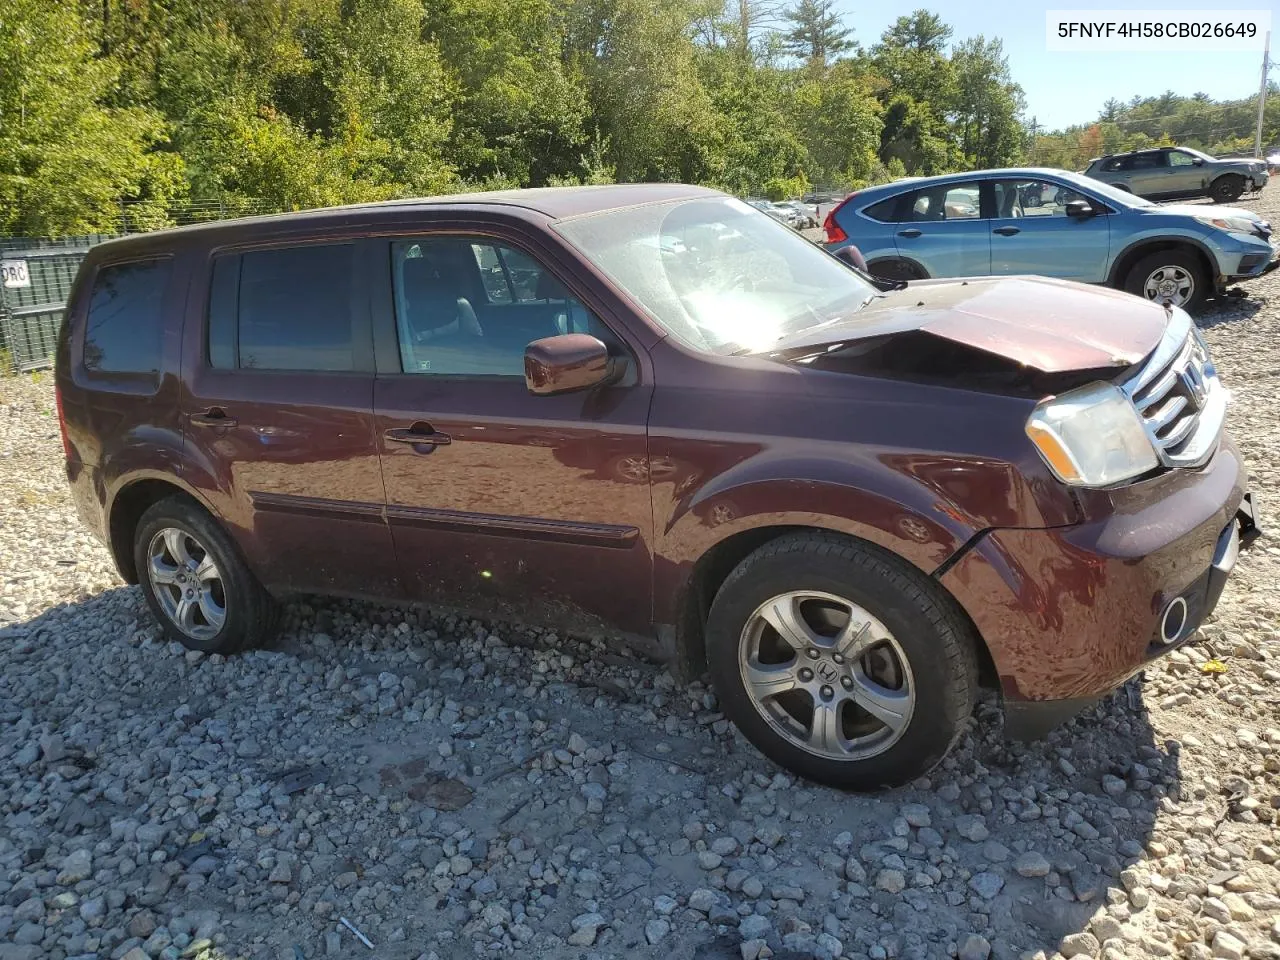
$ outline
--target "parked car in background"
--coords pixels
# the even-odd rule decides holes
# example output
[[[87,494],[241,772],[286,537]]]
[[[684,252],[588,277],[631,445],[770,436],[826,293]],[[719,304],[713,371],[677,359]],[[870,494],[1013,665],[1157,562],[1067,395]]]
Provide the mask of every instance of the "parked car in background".
[[[801,214],[789,207],[761,198],[749,198],[745,201],[756,209],[796,230],[802,229],[803,218]]]
[[[1181,147],[1167,147],[1106,156],[1091,161],[1085,175],[1148,199],[1171,199],[1209,197],[1220,204],[1233,202],[1246,192],[1260,190],[1268,183],[1267,163],[1257,159],[1216,158],[1197,150]]]
[[[870,789],[914,779],[939,762],[967,726],[981,679],[1002,686],[1009,734],[1037,735],[1188,640],[1215,605],[1251,525],[1243,461],[1223,429],[1227,395],[1187,314],[1122,295],[1044,279],[935,281],[882,293],[828,253],[739,201],[700,187],[652,184],[478,194],[311,211],[136,235],[93,246],[80,268],[57,345],[56,403],[73,502],[170,637],[197,651],[227,654],[271,639],[284,595],[316,593],[420,602],[622,639],[713,679],[721,708],[764,753],[808,778]]]
[[[815,207],[806,205],[801,200],[780,201],[775,205],[794,214],[794,226],[798,229],[807,229],[819,226],[815,211]]]
[[[1266,157],[1267,168],[1270,175],[1275,175],[1280,174],[1280,148],[1269,153]]]
[[[1066,171],[1045,169],[1009,169],[972,172],[894,183],[858,191],[828,215],[825,225],[828,245],[858,244],[873,275],[896,279],[1033,274],[1107,285],[1177,306],[1194,307],[1230,282],[1250,279],[1277,267],[1277,253],[1271,225],[1249,210],[1198,205],[1158,205],[1100,181]]]

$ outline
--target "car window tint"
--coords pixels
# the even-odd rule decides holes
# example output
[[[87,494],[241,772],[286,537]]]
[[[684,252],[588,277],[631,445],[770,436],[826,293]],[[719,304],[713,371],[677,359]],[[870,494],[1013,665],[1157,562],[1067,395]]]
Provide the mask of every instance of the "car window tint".
[[[1158,152],[1136,154],[1129,158],[1126,164],[1126,169],[1135,170],[1154,169],[1164,166],[1164,155]]]
[[[993,183],[997,218],[1048,217],[1066,217],[1066,204],[1075,200],[1088,200],[1084,195],[1068,187],[1047,181],[1028,179],[1014,180],[1000,180]]]
[[[863,210],[864,215],[879,222],[889,223],[897,221],[897,209],[899,198],[895,196],[875,203]]]
[[[920,190],[915,193],[911,202],[909,219],[914,222],[972,219],[980,219],[979,185],[976,181],[957,184],[946,184]]]
[[[216,258],[214,264],[209,307],[209,359],[213,367],[305,371],[348,371],[354,369],[351,299],[353,260],[351,244],[322,244],[290,248],[253,251]]]
[[[98,373],[153,374],[160,370],[162,336],[163,300],[172,270],[171,259],[157,259],[103,267],[97,272],[92,288],[83,344],[83,363],[86,370]]]
[[[433,375],[524,377],[524,349],[534,340],[566,333],[589,333],[611,344],[617,343],[604,326],[540,262],[509,246],[477,242],[465,237],[436,237],[391,243],[393,292],[403,372]]]
[[[1124,165],[1124,158],[1113,158],[1104,162],[1101,169],[1105,172],[1115,172],[1121,170]]]

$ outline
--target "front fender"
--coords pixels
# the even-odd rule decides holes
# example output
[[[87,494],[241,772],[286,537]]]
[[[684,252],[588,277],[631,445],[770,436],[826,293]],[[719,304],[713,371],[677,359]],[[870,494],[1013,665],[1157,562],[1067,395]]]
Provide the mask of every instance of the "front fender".
[[[981,531],[992,526],[1041,527],[1075,523],[1074,505],[1046,506],[1012,464],[999,461],[908,453],[884,453],[861,465],[854,460],[770,458],[753,458],[679,495],[679,485],[655,485],[655,519],[659,521],[655,554],[656,620],[661,623],[676,623],[678,609],[699,558],[729,538],[763,528],[809,527],[843,533],[883,547],[931,576]]]

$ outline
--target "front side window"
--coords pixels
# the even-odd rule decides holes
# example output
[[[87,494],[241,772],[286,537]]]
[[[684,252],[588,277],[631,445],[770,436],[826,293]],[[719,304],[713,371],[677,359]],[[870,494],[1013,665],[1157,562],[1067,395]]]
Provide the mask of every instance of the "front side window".
[[[1181,151],[1172,151],[1168,154],[1170,167],[1187,167],[1194,166],[1196,158],[1192,154]]]
[[[599,212],[560,221],[555,228],[600,270],[631,296],[661,327],[692,348],[721,355],[765,349],[812,326],[851,317],[876,295],[876,290],[831,255],[772,218],[733,198],[710,196]]]
[[[97,271],[91,292],[83,344],[83,364],[87,371],[105,374],[155,374],[160,371],[163,327],[163,302],[172,270],[172,261],[166,258],[105,266]]]
[[[602,324],[550,271],[523,251],[502,244],[460,236],[441,236],[391,242],[391,269],[402,370],[407,373],[453,376],[489,376],[524,377],[524,349],[534,340],[566,333],[588,333],[612,345],[616,342]]]
[[[980,219],[980,188],[977,182],[956,184],[945,184],[919,190],[912,197],[910,220],[914,222],[973,219]]]
[[[993,184],[996,209],[998,218],[1049,217],[1066,217],[1066,205],[1071,201],[1087,199],[1084,195],[1068,187],[1041,180],[1024,179],[1020,180],[999,180]]]
[[[349,244],[321,244],[223,255],[215,258],[210,291],[208,345],[212,367],[290,371],[350,371],[355,369],[352,322],[353,247]]]

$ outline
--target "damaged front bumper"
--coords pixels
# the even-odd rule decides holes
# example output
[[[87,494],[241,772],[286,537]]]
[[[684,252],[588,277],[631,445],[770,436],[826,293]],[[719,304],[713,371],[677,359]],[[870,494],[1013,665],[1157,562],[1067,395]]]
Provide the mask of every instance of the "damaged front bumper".
[[[1037,737],[1122,684],[1149,663],[1186,642],[1217,603],[1240,549],[1259,536],[1251,498],[1246,492],[1245,466],[1226,435],[1212,459],[1201,468],[1171,471],[1151,481],[1094,494],[1084,506],[1085,521],[1071,526],[1040,529],[1001,529],[989,531],[940,577],[940,581],[964,608],[982,636],[996,668],[1006,708],[1006,733],[1017,738]]]
[[[1158,631],[1151,641],[1146,658],[1135,667],[1134,674],[1153,661],[1190,641],[1199,627],[1216,607],[1241,550],[1246,549],[1262,534],[1255,517],[1252,495],[1246,493],[1233,519],[1219,536],[1209,567],[1199,579],[1171,601],[1167,607],[1183,613],[1179,628],[1170,641],[1165,639]],[[1034,701],[1005,699],[1005,736],[1017,740],[1036,740],[1097,702],[1116,687],[1087,696],[1056,700]]]

